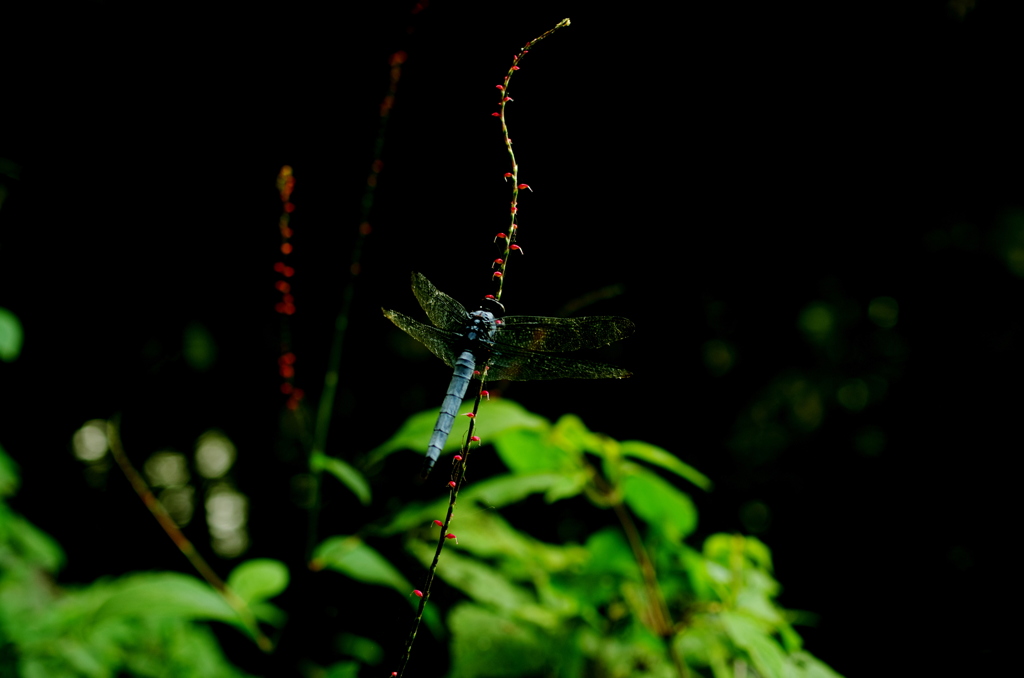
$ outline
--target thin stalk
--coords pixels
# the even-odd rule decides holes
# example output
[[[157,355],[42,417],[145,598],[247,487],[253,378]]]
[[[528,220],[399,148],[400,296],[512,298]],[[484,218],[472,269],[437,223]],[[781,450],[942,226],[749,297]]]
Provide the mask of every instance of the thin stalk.
[[[483,380],[481,380],[481,387],[474,402],[473,415],[470,419],[466,441],[463,447],[462,459],[457,461],[455,467],[452,478],[455,485],[450,488],[450,499],[448,509],[440,531],[437,545],[433,559],[427,573],[421,599],[403,652],[401,667],[398,672],[398,677],[403,676],[411,656],[412,647],[416,638],[426,604],[429,597],[441,553],[447,540],[448,531],[453,515],[459,491],[462,487],[465,480],[469,453],[475,427],[476,416],[484,393],[483,386]]]
[[[510,207],[508,233],[499,234],[498,238],[505,241],[504,254],[495,263],[498,269],[494,275],[498,285],[495,298],[499,303],[502,295],[506,269],[510,254],[514,251],[521,251],[515,243],[516,232],[518,228],[518,193],[520,189],[519,176],[519,169],[512,146],[505,115],[506,104],[512,100],[509,96],[509,84],[512,76],[519,68],[519,63],[532,46],[561,28],[570,25],[570,21],[567,17],[549,30],[525,44],[513,58],[513,62],[505,76],[502,85],[498,86],[500,92],[499,111],[495,114],[500,120],[504,143],[510,160],[511,172],[505,175],[512,180],[512,197]]]
[[[350,279],[344,289],[341,308],[335,321],[335,329],[330,351],[328,368],[324,376],[324,384],[316,415],[310,459],[321,453],[326,453],[327,440],[337,391],[343,346],[354,296],[355,283],[361,270],[361,255],[366,239],[372,231],[369,219],[374,200],[374,194],[383,166],[382,158],[386,131],[394,103],[402,68],[408,56],[404,51],[397,51],[390,56],[391,71],[388,90],[380,105],[380,122],[374,147],[373,158],[361,202],[360,222],[349,268]],[[307,560],[310,559],[318,538],[318,520],[321,504],[321,483],[322,467],[318,463],[312,472],[313,479],[312,488],[313,498],[309,511],[307,549]]]
[[[107,421],[107,438],[113,457],[140,498],[173,542],[198,572],[224,599],[239,615],[243,623],[252,635],[261,650],[269,653],[273,648],[273,643],[261,631],[254,615],[246,602],[237,595],[214,571],[185,536],[147,484],[128,459],[120,442],[118,426],[112,421]]]

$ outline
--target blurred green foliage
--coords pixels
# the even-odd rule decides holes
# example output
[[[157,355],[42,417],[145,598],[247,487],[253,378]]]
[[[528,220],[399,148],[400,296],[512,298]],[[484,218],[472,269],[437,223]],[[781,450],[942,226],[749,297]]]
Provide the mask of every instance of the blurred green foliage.
[[[551,676],[560,678],[670,676],[825,678],[839,675],[805,651],[793,625],[812,616],[782,609],[774,600],[781,588],[773,576],[770,550],[759,539],[735,534],[712,534],[699,549],[684,542],[697,526],[697,513],[691,498],[667,478],[681,478],[707,489],[710,481],[666,450],[638,441],[616,441],[590,431],[572,414],[552,423],[504,399],[486,405],[489,440],[510,472],[464,486],[451,525],[459,543],[450,540],[440,558],[436,575],[466,596],[444,612],[451,637],[452,678]],[[406,506],[381,526],[369,527],[359,535],[331,537],[318,548],[315,564],[368,584],[387,586],[406,596],[412,587],[389,562],[364,541],[363,537],[398,539],[427,568],[439,536],[433,521],[446,515],[447,498]],[[538,494],[548,503],[579,497],[608,512],[608,525],[591,534],[583,543],[547,544],[502,517],[500,509]],[[437,413],[425,412],[411,417],[392,438],[368,456],[375,461],[406,447],[420,447]],[[459,440],[458,430],[448,440]]]
[[[169,572],[147,572],[100,580],[83,587],[58,586],[54,579],[66,556],[57,542],[10,508],[2,498],[14,494],[18,485],[17,465],[0,448],[0,675],[24,678],[111,678],[124,675],[159,678],[241,678],[246,675],[232,666],[224,656],[213,633],[202,621],[220,621],[247,631],[237,612],[212,588],[195,577]],[[228,579],[238,595],[249,604],[259,619],[283,623],[283,613],[264,601],[285,589],[289,576],[283,564],[269,559],[241,563]]]
[[[424,643],[448,638],[451,656],[450,678],[550,676],[559,678],[704,676],[708,678],[835,678],[838,674],[806,652],[794,626],[813,616],[783,609],[775,600],[779,592],[768,547],[756,538],[735,534],[713,534],[698,547],[685,543],[698,524],[695,504],[675,483],[684,480],[706,490],[709,480],[665,449],[637,441],[617,441],[591,431],[573,414],[552,423],[505,399],[487,404],[489,441],[509,472],[466,485],[459,496],[452,528],[459,539],[447,541],[436,576],[463,595],[446,610],[433,599],[426,607]],[[54,578],[65,560],[61,546],[1,501],[18,490],[18,466],[0,449],[0,675],[33,678],[193,677],[245,676],[228,662],[206,622],[221,621],[253,636],[237,612],[216,590],[194,577],[168,572],[135,573],[78,587],[57,586]],[[433,557],[438,533],[433,521],[445,515],[448,501],[443,500],[405,506],[382,522],[324,540],[314,553],[313,570],[334,570],[353,580],[355,598],[372,599],[385,587],[417,605],[411,594]],[[576,498],[605,511],[608,522],[580,543],[546,543],[505,518],[500,510],[539,495],[549,504]],[[288,615],[267,601],[289,587],[289,570],[278,560],[256,559],[239,564],[226,583],[261,622],[281,627]],[[337,649],[349,658],[309,674],[331,678],[350,678],[380,670],[384,652],[376,640],[346,633]],[[423,440],[434,413],[417,414],[368,458],[377,459]],[[394,540],[424,566],[413,582],[367,541]],[[351,487],[354,473],[365,484],[358,469],[321,459],[313,461]],[[404,636],[405,621],[393,630]]]

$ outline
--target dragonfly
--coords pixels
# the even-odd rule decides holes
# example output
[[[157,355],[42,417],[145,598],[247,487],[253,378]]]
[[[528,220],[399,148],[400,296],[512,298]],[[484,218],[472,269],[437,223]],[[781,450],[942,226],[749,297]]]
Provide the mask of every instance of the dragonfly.
[[[422,343],[436,356],[454,370],[427,448],[422,474],[425,478],[438,459],[450,433],[471,379],[516,380],[627,378],[632,375],[627,369],[558,354],[577,350],[602,347],[630,336],[635,328],[633,322],[623,317],[599,316],[568,318],[533,316],[504,316],[504,306],[492,298],[485,298],[478,309],[471,312],[456,300],[436,288],[423,274],[413,272],[411,289],[432,325],[425,324],[392,310],[382,309],[385,316],[401,329]]]

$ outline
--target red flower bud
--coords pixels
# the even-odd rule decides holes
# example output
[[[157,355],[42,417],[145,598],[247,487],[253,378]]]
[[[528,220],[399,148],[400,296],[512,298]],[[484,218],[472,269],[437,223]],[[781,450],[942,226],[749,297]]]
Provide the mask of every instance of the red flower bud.
[[[418,597],[422,598],[424,595],[422,591],[418,590],[413,590],[412,593]]]

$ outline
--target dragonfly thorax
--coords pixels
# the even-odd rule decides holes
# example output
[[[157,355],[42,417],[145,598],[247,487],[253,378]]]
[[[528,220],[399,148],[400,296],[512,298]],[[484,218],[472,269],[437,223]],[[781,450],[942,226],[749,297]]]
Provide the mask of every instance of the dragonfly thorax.
[[[466,326],[464,330],[463,335],[467,344],[466,348],[471,348],[482,343],[491,343],[497,330],[498,321],[493,313],[480,309],[469,313]]]

